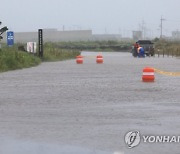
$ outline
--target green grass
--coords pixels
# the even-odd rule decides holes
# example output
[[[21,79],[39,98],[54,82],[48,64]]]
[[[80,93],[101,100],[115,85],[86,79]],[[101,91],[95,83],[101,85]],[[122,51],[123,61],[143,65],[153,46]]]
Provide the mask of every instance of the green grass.
[[[156,54],[167,55],[175,56],[180,57],[180,42],[170,41],[160,40],[156,42],[155,45],[155,50]]]
[[[97,51],[126,51],[130,49],[131,49],[132,43],[132,42],[115,41],[81,41],[77,42],[67,42],[51,43],[54,47],[62,49],[71,50],[80,50]],[[50,43],[46,43],[47,46]]]
[[[26,52],[20,51],[18,51],[18,45],[14,45],[13,47],[8,47],[3,44],[2,47],[2,49],[0,51],[0,72],[4,72],[6,71],[19,69],[26,68],[34,66],[36,66],[42,62],[45,62],[65,60],[74,58],[81,53],[79,51],[79,50],[72,49],[74,50],[61,49],[56,47],[51,43],[49,43],[44,45],[44,57],[41,59],[36,55],[31,54]]]
[[[77,49],[62,49],[56,45],[52,43],[45,43],[44,48],[44,54],[43,61],[60,61],[70,59],[76,58],[75,57],[80,54],[80,51]]]
[[[35,66],[41,63],[41,60],[37,57],[33,55],[31,55],[25,52],[18,51],[14,48],[3,48],[0,52],[0,72],[4,72],[5,71],[19,69],[26,68],[30,67]]]

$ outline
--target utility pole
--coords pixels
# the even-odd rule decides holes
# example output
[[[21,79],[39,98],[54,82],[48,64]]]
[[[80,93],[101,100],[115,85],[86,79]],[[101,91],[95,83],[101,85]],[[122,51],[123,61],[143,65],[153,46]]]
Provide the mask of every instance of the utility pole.
[[[145,39],[146,35],[146,29],[144,20],[142,20],[142,27],[143,39]]]
[[[139,24],[139,29],[142,33],[142,38],[145,39],[146,37],[146,24],[143,18],[142,23]]]
[[[163,36],[163,21],[165,21],[165,20],[161,15],[161,20],[160,18],[161,22],[160,27],[161,31],[160,38],[164,37]]]

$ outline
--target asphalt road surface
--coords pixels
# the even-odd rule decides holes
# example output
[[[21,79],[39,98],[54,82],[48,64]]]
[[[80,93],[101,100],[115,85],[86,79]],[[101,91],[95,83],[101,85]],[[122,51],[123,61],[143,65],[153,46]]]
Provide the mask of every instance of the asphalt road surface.
[[[26,69],[0,73],[0,154],[170,154],[179,154],[180,148],[180,143],[144,143],[141,139],[141,143],[136,147],[129,149],[124,140],[126,132],[137,130],[142,135],[157,136],[155,135],[176,136],[180,135],[180,77],[165,76],[160,74],[155,74],[155,83],[144,83],[141,81],[142,69],[147,66],[154,67],[162,70],[174,72],[180,72],[180,59],[170,57],[133,58],[130,53],[125,53],[109,52],[103,53],[104,59],[104,64],[96,64],[95,59],[97,52],[83,52],[84,57],[84,64],[78,66],[74,60],[59,62],[42,63],[40,66]]]

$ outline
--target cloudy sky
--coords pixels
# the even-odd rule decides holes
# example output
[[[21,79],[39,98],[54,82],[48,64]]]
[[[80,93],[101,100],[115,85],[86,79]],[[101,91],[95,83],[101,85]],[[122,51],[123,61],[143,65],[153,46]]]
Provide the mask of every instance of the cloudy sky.
[[[140,30],[144,29],[147,36],[155,36],[160,34],[160,20],[161,16],[166,19],[163,23],[163,35],[170,35],[172,30],[180,30],[180,0],[113,0],[5,0],[1,2],[0,8],[1,10],[0,20],[12,30],[17,32],[24,31],[36,31],[40,28],[56,28],[62,30],[64,25],[64,30],[92,29],[94,34],[122,34],[122,36],[127,36],[131,35],[131,30]]]

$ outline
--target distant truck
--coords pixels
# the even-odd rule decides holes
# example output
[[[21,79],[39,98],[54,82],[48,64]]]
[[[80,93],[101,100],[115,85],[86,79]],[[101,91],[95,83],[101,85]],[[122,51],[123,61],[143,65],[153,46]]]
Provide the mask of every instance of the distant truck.
[[[154,51],[154,44],[149,40],[138,40],[136,43],[140,45],[140,46],[144,48],[145,54],[147,56],[154,56],[155,52]],[[135,47],[132,48],[132,53],[134,57],[137,57],[138,53],[137,55],[137,49],[136,51]]]

